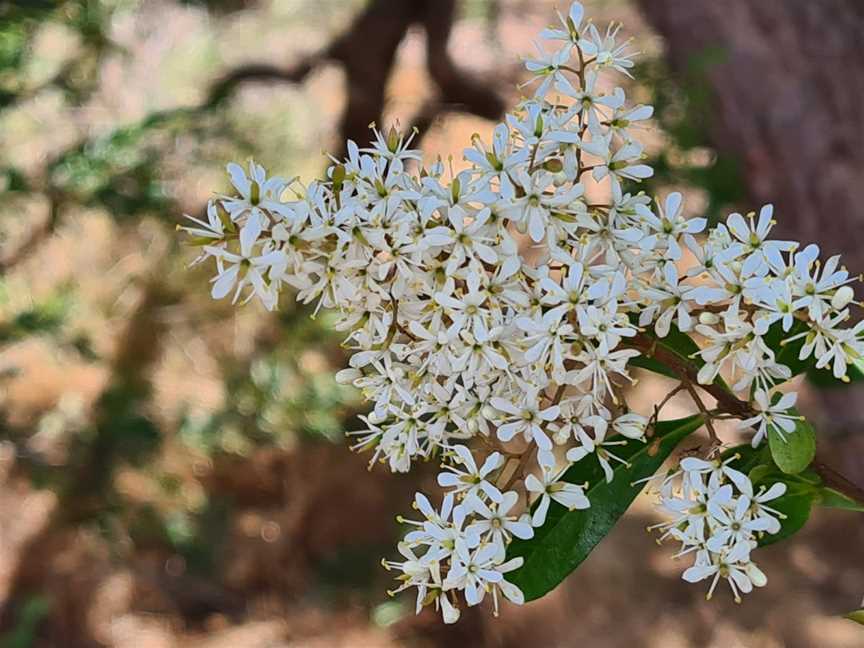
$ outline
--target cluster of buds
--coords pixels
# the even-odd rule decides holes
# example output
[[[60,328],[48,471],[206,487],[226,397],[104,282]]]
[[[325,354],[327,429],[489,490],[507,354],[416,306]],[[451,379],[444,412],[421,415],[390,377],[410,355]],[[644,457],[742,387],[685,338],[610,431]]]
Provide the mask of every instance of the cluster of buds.
[[[821,266],[817,247],[768,239],[774,223],[770,204],[757,216],[735,214],[706,232],[707,219],[685,217],[680,193],[655,201],[626,187],[653,174],[633,133],[653,115],[651,106],[631,105],[613,77],[632,69],[632,53],[617,40],[617,26],[602,31],[584,20],[582,6],[575,2],[557,27],[543,31],[546,50],[527,62],[535,88],[493,131],[490,143],[475,137],[464,155],[468,169],[448,177],[440,160],[424,168],[419,151],[410,148],[413,134],[376,131],[368,149],[349,142],[347,160],[333,160],[325,179],[306,184],[269,177],[259,165],[227,167],[237,195],[212,199],[205,219],[185,228],[202,249],[198,262],[214,262],[213,298],[256,299],[272,310],[287,291],[304,302],[335,311],[352,358],[337,379],[355,385],[373,405],[354,444],[397,472],[408,471],[414,462],[436,458],[449,467],[441,484],[452,489],[437,511],[419,494],[416,504],[427,519],[399,545],[406,561],[387,565],[403,572],[402,587],[418,587],[418,605],[435,602],[448,621],[457,617],[457,589],[473,605],[489,590],[519,601],[520,595],[502,577],[512,567],[502,550],[511,537],[543,524],[552,499],[572,509],[591,506],[581,486],[559,480],[569,464],[598,460],[608,481],[614,479],[617,446],[644,442],[652,420],[629,409],[625,393],[633,381],[631,362],[673,329],[700,335],[702,368],[689,386],[713,383],[721,371],[733,378],[732,387],[749,405],[743,424],[756,427],[755,445],[771,427],[793,435],[789,397],[775,403],[771,393],[791,374],[763,338],[776,321],[790,338],[806,336],[802,357],[814,354],[840,378],[864,351],[864,324],[844,329],[853,298],[848,275],[834,256]],[[719,502],[732,486],[698,471],[689,475],[683,499],[709,497],[723,515],[702,523],[714,548],[723,519],[736,520],[737,506],[748,493]],[[717,550],[699,548],[698,574],[718,573],[725,560],[746,561],[744,542]],[[520,494],[509,487],[517,483],[533,511],[528,528],[508,517]],[[465,445],[474,440],[494,453],[479,473]],[[608,201],[592,203],[584,192],[590,180],[608,187]],[[791,332],[795,321],[806,324],[804,332]]]

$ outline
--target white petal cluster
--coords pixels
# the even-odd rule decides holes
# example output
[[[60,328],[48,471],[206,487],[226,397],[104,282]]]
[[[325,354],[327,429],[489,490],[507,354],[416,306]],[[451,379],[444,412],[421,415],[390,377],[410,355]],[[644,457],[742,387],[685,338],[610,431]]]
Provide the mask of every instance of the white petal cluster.
[[[491,453],[479,468],[472,454],[464,444],[452,447],[452,458],[438,477],[438,484],[448,490],[439,509],[433,507],[426,496],[421,493],[415,495],[414,508],[423,515],[424,520],[398,520],[414,527],[397,546],[405,561],[381,561],[385,568],[398,571],[401,585],[390,594],[416,587],[416,610],[418,614],[425,605],[433,605],[440,611],[445,622],[452,623],[458,620],[460,613],[460,599],[456,594],[460,591],[468,607],[481,603],[487,593],[491,593],[494,615],[498,616],[499,594],[518,605],[525,601],[522,592],[505,578],[505,574],[521,566],[522,558],[506,559],[506,548],[513,538],[530,539],[533,535],[533,528],[526,514],[517,514],[519,495],[516,491],[502,492],[488,480],[496,476],[505,461],[499,453]]]
[[[766,205],[756,214],[734,214],[711,231],[703,245],[688,237],[685,242],[700,264],[687,273],[702,280],[686,295],[691,308],[709,308],[719,316],[701,318],[695,329],[709,341],[700,353],[706,363],[700,373],[700,383],[712,382],[722,368],[737,378],[732,388],[745,391],[754,386],[764,392],[791,376],[788,369],[778,361],[763,339],[770,327],[777,323],[785,334],[784,344],[805,337],[799,356],[800,361],[814,356],[816,368],[830,368],[837,379],[846,380],[849,364],[861,358],[864,348],[862,323],[846,329],[842,325],[850,316],[848,308],[855,296],[848,282],[859,280],[839,265],[839,256],[833,256],[822,266],[818,247],[810,244],[801,251],[797,242],[770,240],[768,235],[774,224],[772,206]],[[791,332],[796,321],[805,325],[803,332]]]
[[[727,580],[737,603],[741,601],[740,593],[750,593],[754,587],[763,587],[768,580],[751,558],[751,552],[758,547],[758,538],[764,534],[775,534],[780,531],[783,514],[766,504],[786,493],[786,484],[779,482],[756,492],[748,476],[728,465],[738,459],[737,454],[724,461],[711,461],[690,457],[681,460],[680,469],[665,479],[659,489],[658,507],[670,520],[655,527],[664,531],[661,539],[673,539],[681,543],[681,549],[676,556],[695,555],[694,563],[684,571],[682,578],[690,583],[710,579],[707,599],[711,598],[721,577]]]
[[[213,263],[212,296],[247,301],[256,297],[267,309],[277,308],[282,293],[335,312],[352,359],[337,379],[355,385],[373,405],[354,444],[397,472],[407,472],[415,461],[437,458],[451,465],[440,484],[452,490],[442,509],[422,523],[449,529],[447,571],[434,543],[419,557],[417,536],[402,545],[404,575],[452,619],[457,603],[443,594],[459,587],[471,603],[502,584],[502,544],[507,534],[496,527],[498,540],[481,541],[464,519],[499,514],[513,496],[493,490],[504,466],[485,463],[478,469],[460,448],[475,438],[510,457],[523,454],[518,466],[533,471],[522,483],[537,502],[532,523],[541,525],[553,500],[573,509],[590,506],[581,486],[561,482],[561,462],[596,461],[611,481],[623,444],[644,442],[649,419],[628,409],[624,391],[634,380],[628,363],[674,329],[698,337],[699,383],[712,384],[722,371],[749,408],[742,425],[756,427],[755,445],[772,429],[794,434],[794,394],[776,400],[776,387],[791,375],[764,338],[779,327],[789,341],[805,338],[800,354],[842,378],[864,352],[864,323],[844,328],[854,296],[837,256],[820,265],[817,248],[768,238],[774,222],[770,204],[756,214],[735,214],[708,231],[706,218],[686,218],[679,192],[654,201],[628,187],[652,175],[635,132],[653,115],[651,106],[632,105],[614,78],[633,69],[632,54],[614,26],[602,31],[584,18],[582,6],[574,2],[558,26],[544,31],[539,56],[527,61],[534,91],[494,128],[490,143],[475,136],[463,155],[470,168],[447,175],[441,162],[422,168],[420,152],[410,148],[413,135],[374,130],[375,141],[366,149],[349,142],[347,159],[333,163],[324,180],[306,184],[269,177],[260,165],[227,167],[237,194],[212,199],[205,219],[184,228],[202,249],[197,261]],[[588,179],[608,185],[610,200],[600,204],[586,198]],[[703,548],[696,563],[708,570],[722,554]]]

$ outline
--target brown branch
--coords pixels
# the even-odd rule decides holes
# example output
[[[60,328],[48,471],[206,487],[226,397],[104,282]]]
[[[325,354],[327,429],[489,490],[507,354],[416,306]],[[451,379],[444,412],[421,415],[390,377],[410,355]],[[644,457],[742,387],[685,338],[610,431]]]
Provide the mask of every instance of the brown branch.
[[[421,25],[427,34],[426,63],[430,76],[438,89],[438,96],[420,109],[412,122],[422,136],[441,114],[448,111],[464,111],[489,119],[498,119],[504,110],[504,103],[492,87],[469,75],[457,67],[449,54],[447,47],[456,10],[456,0],[373,0],[354,20],[347,30],[324,49],[287,68],[266,64],[247,64],[228,72],[211,87],[206,105],[212,105],[230,96],[241,84],[251,81],[302,83],[312,70],[327,61],[338,63],[346,72],[347,104],[340,122],[340,153],[344,153],[345,141],[352,140],[362,147],[370,140],[369,124],[381,122],[385,106],[386,88],[394,64],[397,49],[412,25]]]
[[[639,351],[647,357],[652,357],[676,371],[680,376],[684,377],[693,384],[697,385],[713,397],[721,409],[740,418],[747,418],[753,415],[754,411],[748,402],[741,400],[721,385],[716,383],[704,385],[698,383],[698,367],[690,361],[658,343],[655,339],[645,334],[639,334],[626,341],[626,345]]]
[[[756,413],[749,403],[740,399],[718,383],[703,385],[697,382],[698,369],[696,365],[674,352],[657,343],[656,339],[644,334],[638,334],[625,342],[626,345],[640,351],[647,357],[652,357],[676,371],[685,381],[689,381],[692,389],[692,385],[697,385],[716,399],[719,409],[737,418],[748,418]],[[849,480],[834,469],[817,459],[810,466],[819,476],[825,486],[832,488],[858,502],[864,504],[864,489]]]
[[[653,427],[658,421],[660,413],[667,403],[677,394],[686,388],[685,382],[681,382],[672,390],[668,393],[666,395],[660,403],[654,405],[654,410],[652,415],[648,422],[646,436],[653,436]]]
[[[684,383],[685,388],[688,392],[702,415],[706,429],[708,430],[709,436],[714,446],[718,446],[721,443],[711,420],[711,416],[698,394],[693,385],[689,380]]]
[[[519,478],[524,477],[524,472],[528,463],[533,456],[537,448],[536,443],[533,442],[522,454],[511,476],[500,490],[504,492],[508,491],[515,483]]]
[[[852,482],[834,469],[817,458],[810,466],[820,477],[824,486],[832,489],[846,496],[860,504],[864,505],[864,489]]]
[[[22,262],[40,247],[55,231],[61,219],[63,204],[60,197],[55,193],[49,195],[49,204],[48,215],[44,221],[34,228],[20,245],[0,259],[0,275],[4,274],[16,265]]]
[[[211,106],[222,101],[227,98],[242,84],[250,81],[265,82],[281,82],[297,84],[302,83],[311,71],[325,60],[321,54],[308,57],[290,68],[282,68],[267,64],[252,64],[242,65],[231,70],[211,85],[205,105]]]

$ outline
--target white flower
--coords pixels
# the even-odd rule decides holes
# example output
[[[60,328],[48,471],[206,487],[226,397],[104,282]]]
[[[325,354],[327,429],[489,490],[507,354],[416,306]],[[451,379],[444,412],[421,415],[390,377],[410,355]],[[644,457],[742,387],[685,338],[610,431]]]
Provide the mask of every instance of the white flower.
[[[253,217],[241,230],[239,238],[240,248],[238,252],[231,252],[223,247],[206,247],[205,250],[217,260],[218,275],[212,280],[213,284],[211,294],[214,299],[221,299],[234,291],[233,302],[237,301],[244,287],[249,286],[253,289],[246,301],[256,295],[269,310],[275,308],[277,297],[265,279],[265,274],[270,270],[280,266],[281,256],[277,251],[255,250],[255,245],[261,230],[259,220]]]
[[[646,205],[636,205],[636,212],[647,226],[652,234],[641,240],[639,244],[642,249],[650,250],[655,248],[657,241],[662,241],[668,249],[670,259],[677,259],[681,258],[681,249],[677,241],[684,235],[692,235],[703,231],[708,221],[704,218],[697,218],[687,219],[683,217],[682,196],[679,192],[671,192],[667,197],[662,207],[658,200],[657,209],[660,216],[655,216]]]
[[[648,418],[635,412],[630,412],[619,416],[613,420],[613,429],[620,434],[630,439],[643,440],[648,423]]]
[[[501,467],[504,462],[504,458],[501,454],[496,452],[489,455],[479,470],[470,451],[465,445],[456,445],[451,449],[464,469],[448,464],[444,465],[445,472],[439,473],[437,480],[441,487],[450,489],[455,493],[463,493],[468,496],[477,494],[481,492],[494,501],[498,502],[502,501],[502,494],[495,486],[486,480],[488,476]]]
[[[197,238],[208,242],[216,242],[225,237],[226,229],[232,232],[236,229],[233,223],[230,219],[223,219],[220,215],[219,210],[223,209],[218,201],[208,201],[206,212],[207,218],[207,222],[188,215],[184,216],[196,225],[190,226],[178,226],[178,228]]]
[[[477,258],[486,263],[495,264],[498,259],[494,250],[489,244],[495,241],[487,234],[491,233],[486,225],[490,212],[489,207],[479,210],[471,219],[471,223],[467,223],[463,215],[455,210],[451,210],[447,226],[440,226],[427,231],[423,242],[438,247],[449,247],[451,251],[446,270],[451,273],[461,266],[466,260],[473,260]]]
[[[525,481],[525,486],[528,491],[540,496],[530,522],[532,526],[539,527],[544,524],[551,502],[555,501],[570,510],[590,508],[590,503],[584,492],[583,487],[578,485],[560,481],[565,471],[557,473],[543,469],[540,480],[533,474],[528,475]]]
[[[749,224],[741,214],[733,213],[727,220],[727,227],[733,236],[743,243],[748,255],[742,269],[745,274],[752,274],[772,263],[779,265],[783,264],[781,252],[791,250],[795,247],[795,243],[790,241],[769,241],[767,237],[774,223],[772,219],[773,211],[773,205],[762,206],[759,215],[758,223],[754,221],[754,214],[748,214]]]
[[[522,539],[530,539],[533,535],[533,529],[530,523],[519,517],[507,515],[519,501],[519,494],[514,491],[509,491],[501,497],[500,501],[487,504],[475,495],[466,499],[466,504],[472,511],[476,519],[468,527],[473,532],[481,534],[483,540],[495,546],[497,551],[496,556],[500,561],[504,560],[506,547],[512,536]]]
[[[736,545],[736,548],[725,555],[711,555],[702,552],[703,558],[684,572],[683,579],[689,582],[697,582],[713,576],[706,598],[711,599],[720,577],[727,579],[736,601],[741,602],[740,593],[750,593],[754,586],[761,587],[767,583],[767,579],[762,571],[753,563],[749,561],[749,547],[738,549],[742,545]]]
[[[610,142],[601,137],[582,144],[583,150],[600,158],[600,162],[592,169],[592,176],[598,182],[609,175],[613,188],[620,190],[620,184],[622,180],[640,181],[653,175],[653,169],[649,166],[638,162],[642,155],[642,149],[640,145],[633,142],[627,143],[616,150],[611,149]]]
[[[577,462],[590,454],[595,454],[604,472],[607,482],[612,482],[614,474],[610,459],[629,466],[627,461],[618,457],[606,448],[627,444],[627,440],[606,440],[606,434],[608,427],[607,421],[599,416],[589,416],[584,419],[583,423],[593,428],[594,432],[593,438],[587,433],[581,425],[575,426],[576,435],[580,445],[569,450],[566,455],[567,461]]]
[[[572,212],[574,203],[585,192],[582,184],[574,184],[565,192],[548,194],[546,190],[554,179],[551,174],[541,171],[531,173],[520,169],[512,173],[522,195],[518,195],[511,181],[505,181],[503,185],[507,202],[504,211],[518,226],[527,231],[532,241],[538,243],[545,240],[553,211]]]
[[[758,413],[754,416],[740,422],[739,428],[756,427],[756,434],[752,440],[753,447],[757,447],[765,437],[770,429],[776,431],[781,438],[785,440],[785,434],[795,433],[796,423],[801,417],[795,414],[790,414],[788,410],[796,404],[797,394],[793,392],[783,394],[776,403],[772,404],[768,393],[760,389],[754,393],[755,408]]]
[[[574,86],[567,78],[562,76],[557,80],[556,89],[575,100],[573,109],[577,114],[582,113],[586,114],[591,118],[595,116],[600,107],[614,108],[618,103],[618,98],[613,95],[602,95],[597,85],[599,75],[594,70],[586,72],[584,85]],[[584,148],[582,142],[576,133],[572,131],[553,131],[550,135],[551,139],[560,142],[567,142],[577,144]]]
[[[552,450],[552,443],[543,429],[542,425],[558,418],[561,409],[557,404],[541,409],[539,405],[539,389],[529,389],[522,405],[516,405],[510,401],[499,397],[490,398],[490,405],[496,409],[508,415],[498,428],[497,433],[498,438],[506,442],[512,440],[517,434],[522,434],[526,441],[534,441],[541,450]]]
[[[568,44],[550,53],[546,53],[540,44],[537,42],[536,47],[538,51],[538,58],[532,59],[526,59],[525,64],[526,69],[534,74],[536,78],[542,79],[541,83],[535,93],[538,96],[544,96],[552,83],[563,78],[561,67],[570,60],[571,45]]]
[[[559,11],[556,11],[562,29],[547,28],[541,33],[541,37],[548,40],[559,40],[568,41],[574,44],[578,43],[584,15],[584,9],[581,3],[577,2],[573,2],[570,6],[566,19]]]
[[[633,67],[634,63],[630,58],[635,54],[626,52],[630,42],[626,42],[622,45],[616,44],[616,37],[621,25],[610,24],[605,34],[601,35],[598,29],[593,24],[588,26],[588,36],[579,40],[579,47],[587,57],[595,57],[597,64],[602,67],[611,67],[628,76],[632,76],[628,70]]]
[[[457,540],[455,544],[455,552],[450,570],[444,582],[444,590],[457,588],[464,591],[466,601],[469,606],[476,605],[482,601],[485,593],[491,584],[498,583],[503,579],[502,573],[494,569],[496,562],[496,547],[491,544],[481,545],[472,551],[464,541]]]
[[[529,335],[524,339],[532,345],[525,351],[525,359],[529,362],[538,362],[543,366],[550,362],[553,369],[552,375],[559,383],[563,380],[566,373],[564,365],[565,349],[568,342],[575,338],[573,326],[562,321],[567,310],[567,306],[559,306],[544,313],[540,321],[526,317],[517,318],[515,324]]]
[[[742,495],[736,502],[734,507],[728,507],[715,506],[711,511],[713,518],[719,523],[706,543],[706,548],[715,553],[719,553],[726,547],[733,547],[741,542],[749,545],[750,539],[758,532],[767,531],[774,526],[768,516],[751,517],[751,503],[750,498]]]

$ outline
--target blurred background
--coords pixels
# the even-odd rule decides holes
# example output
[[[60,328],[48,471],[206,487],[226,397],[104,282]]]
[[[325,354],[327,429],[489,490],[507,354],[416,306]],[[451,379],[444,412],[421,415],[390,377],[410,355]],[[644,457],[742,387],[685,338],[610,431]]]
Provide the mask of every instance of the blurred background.
[[[540,29],[554,20],[554,3],[542,0],[0,0],[0,648],[57,647],[213,648],[511,646],[782,647],[864,647],[864,631],[838,615],[857,607],[864,592],[864,524],[852,513],[820,510],[795,538],[759,551],[770,584],[736,607],[725,594],[706,604],[702,587],[683,584],[679,566],[643,530],[655,517],[643,499],[575,574],[553,594],[522,609],[507,605],[498,621],[485,610],[467,609],[457,627],[444,627],[432,613],[414,617],[412,597],[387,599],[388,576],[377,561],[395,550],[397,512],[408,510],[413,489],[434,479],[434,465],[403,476],[365,469],[368,458],[351,454],[343,436],[365,407],[356,393],[332,380],[345,359],[326,315],[312,321],[308,309],[287,302],[278,314],[210,301],[206,271],[185,268],[194,255],[174,232],[184,213],[199,214],[211,194],[228,190],[223,165],[252,157],[280,175],[314,178],[324,170],[323,151],[339,154],[344,138],[366,139],[370,122],[419,129],[426,159],[452,156],[456,168],[473,132],[487,137],[496,119],[518,100],[524,56]],[[859,0],[588,0],[586,9],[596,21],[621,20],[642,55],[630,96],[656,106],[655,130],[645,135],[657,174],[646,190],[685,190],[691,211],[712,217],[774,201],[781,235],[819,243],[825,256],[841,252],[852,271],[864,270],[864,212],[858,195],[864,176],[864,6]],[[855,481],[864,482],[864,395],[854,387],[828,393],[806,386],[803,410],[818,423],[828,460]],[[637,397],[646,409],[664,393],[665,385],[645,379]]]

